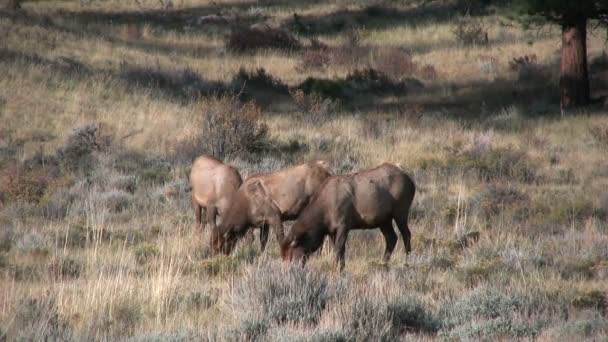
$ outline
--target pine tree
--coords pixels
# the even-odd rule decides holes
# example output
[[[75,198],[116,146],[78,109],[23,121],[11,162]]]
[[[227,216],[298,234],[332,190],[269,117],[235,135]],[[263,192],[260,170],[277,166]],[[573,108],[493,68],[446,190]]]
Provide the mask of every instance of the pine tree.
[[[590,100],[590,93],[587,54],[587,25],[590,20],[597,20],[604,24],[608,24],[608,0],[515,0],[520,13],[534,17],[540,17],[560,25],[562,30],[562,46],[560,76],[560,105],[563,111],[588,104]]]

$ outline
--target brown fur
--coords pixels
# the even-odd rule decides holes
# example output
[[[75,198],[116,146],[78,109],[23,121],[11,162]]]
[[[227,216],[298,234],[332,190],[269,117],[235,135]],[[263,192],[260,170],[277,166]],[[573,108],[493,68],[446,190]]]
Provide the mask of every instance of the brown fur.
[[[214,230],[216,226],[216,217],[219,216],[222,221],[234,195],[243,182],[238,171],[234,168],[208,156],[199,156],[193,163],[190,174],[190,182],[192,189],[192,203],[195,213],[197,227],[202,228],[202,210],[204,207],[206,214],[206,222]]]
[[[334,243],[340,269],[344,268],[345,245],[349,231],[355,229],[368,229],[379,228],[386,239],[385,262],[389,259],[398,239],[391,224],[394,219],[403,238],[406,252],[409,253],[411,249],[411,236],[408,225],[408,213],[415,194],[415,185],[411,178],[398,166],[386,163],[376,168],[350,175],[334,176],[327,180],[313,201],[304,209],[285,240],[281,245],[281,253],[284,260],[297,260],[305,262],[308,256],[321,246],[325,236],[329,235]]]
[[[284,235],[282,222],[288,220],[294,220],[305,207],[326,179],[331,176],[326,163],[322,161],[313,161],[275,172],[267,174],[256,175],[249,178],[244,182],[235,195],[233,202],[226,220],[219,225],[212,238],[212,246],[216,252],[221,251],[227,254],[231,252],[238,238],[244,235],[251,226],[260,226],[260,242],[264,251],[270,226],[274,230],[279,243],[283,241]]]

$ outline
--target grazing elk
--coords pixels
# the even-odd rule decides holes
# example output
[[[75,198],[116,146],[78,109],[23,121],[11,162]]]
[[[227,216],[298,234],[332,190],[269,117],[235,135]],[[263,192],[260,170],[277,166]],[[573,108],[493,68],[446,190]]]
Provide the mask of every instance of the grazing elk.
[[[216,226],[216,218],[219,214],[221,220],[223,220],[232,200],[232,198],[242,184],[242,180],[238,171],[234,168],[220,161],[208,156],[201,156],[194,160],[190,173],[190,182],[192,189],[192,203],[195,213],[197,228],[203,228],[202,219],[202,209],[205,208],[206,216],[206,223],[214,230]]]
[[[406,252],[411,252],[411,236],[408,224],[408,215],[415,193],[415,183],[399,166],[385,163],[376,168],[350,175],[336,176],[327,179],[312,202],[304,209],[281,246],[281,252],[283,260],[297,260],[304,263],[310,254],[317,250],[322,244],[325,236],[329,235],[334,243],[337,260],[341,271],[344,267],[345,245],[349,231],[355,229],[367,229],[380,228],[386,242],[384,260],[388,261],[396,245],[397,237],[392,224],[394,220],[403,238]]]
[[[264,250],[268,239],[269,227],[275,231],[277,242],[281,243],[284,238],[282,222],[288,220],[294,220],[306,206],[325,180],[331,176],[327,163],[323,161],[312,161],[275,172],[251,176],[244,182],[235,195],[225,220],[218,226],[211,239],[212,249],[216,252],[230,253],[234,247],[238,238],[242,237],[252,226],[260,227],[260,240],[262,252]]]

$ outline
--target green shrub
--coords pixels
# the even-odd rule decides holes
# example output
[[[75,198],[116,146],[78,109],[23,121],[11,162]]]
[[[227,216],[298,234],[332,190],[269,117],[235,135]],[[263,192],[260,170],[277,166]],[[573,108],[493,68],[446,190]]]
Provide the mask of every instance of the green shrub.
[[[114,167],[121,172],[127,174],[136,175],[138,181],[145,183],[163,184],[171,178],[171,172],[173,169],[170,163],[165,159],[155,155],[148,155],[144,153],[133,151],[121,151],[116,155],[114,162]]]
[[[406,297],[404,298],[399,298],[397,302],[389,303],[388,308],[388,314],[392,319],[393,329],[397,329],[397,331],[412,330],[418,331],[435,332],[439,330],[440,326],[440,321],[435,318],[422,303],[412,297]]]
[[[142,320],[144,318],[142,309],[139,303],[132,299],[124,299],[116,303],[112,313],[114,326],[114,331],[119,335],[125,335],[129,336],[133,334],[136,327]]]
[[[345,342],[350,341],[349,337],[344,331],[338,330],[332,330],[325,329],[321,330],[316,331],[306,339],[303,340],[313,342]]]
[[[108,126],[96,123],[91,123],[74,129],[71,135],[69,135],[65,143],[57,150],[56,155],[63,166],[69,170],[80,170],[89,171],[95,165],[96,161],[95,152],[107,149],[111,145],[113,138],[110,132],[111,130]]]
[[[441,335],[453,339],[482,339],[497,336],[514,338],[535,337],[541,329],[542,320],[538,319],[532,324],[525,318],[535,311],[541,312],[543,308],[536,302],[513,293],[508,294],[493,287],[479,287],[452,303],[442,307],[440,314],[443,321]]]
[[[243,311],[244,316],[250,316],[256,313],[261,313],[268,321],[282,324],[289,322],[298,323],[315,324],[319,321],[321,313],[331,296],[330,290],[328,286],[327,278],[323,275],[314,271],[294,266],[288,266],[277,263],[270,263],[263,266],[259,266],[250,270],[236,286],[234,292],[234,310]]]
[[[362,296],[351,299],[352,303],[348,303],[347,312],[343,312],[343,319],[349,332],[353,335],[355,340],[362,341],[394,341],[397,337],[396,332],[393,328],[392,323],[392,318],[388,311],[387,306],[382,302],[365,296]]]
[[[145,242],[140,244],[135,248],[134,253],[136,262],[140,265],[144,265],[148,263],[157,258],[160,254],[160,249],[155,243]]]
[[[388,76],[381,72],[371,68],[360,70],[358,69],[350,73],[343,79],[322,79],[310,77],[300,84],[297,88],[301,90],[306,94],[316,94],[324,98],[347,100],[351,100],[360,95],[370,94],[381,95],[391,94],[394,95],[404,95],[407,89],[405,83],[392,81]]]
[[[594,289],[588,290],[581,290],[577,292],[576,296],[572,299],[572,303],[575,307],[584,308],[592,308],[597,310],[604,311],[608,308],[608,294],[604,291]]]
[[[230,274],[234,273],[238,269],[241,264],[241,260],[234,256],[229,256],[219,255],[207,260],[199,262],[197,265],[197,268],[202,271],[206,274],[212,276],[223,274]]]
[[[594,275],[594,268],[595,264],[594,260],[588,259],[579,259],[575,260],[563,260],[558,263],[559,267],[559,272],[562,277],[566,279],[571,279],[579,277],[584,278],[592,278]]]
[[[67,257],[58,257],[53,259],[50,263],[48,267],[48,271],[50,276],[54,279],[58,280],[65,279],[71,279],[78,278],[84,271],[85,267],[83,263],[73,258],[65,256]]]
[[[243,319],[242,321],[230,325],[230,327],[218,330],[210,340],[215,341],[250,341],[254,342],[261,341],[265,341],[269,340],[267,334],[269,330],[270,326],[266,320],[252,317]]]
[[[48,236],[37,231],[30,231],[19,237],[15,243],[16,250],[23,254],[45,256],[49,254],[52,244],[51,240]]]
[[[288,95],[288,87],[279,79],[266,72],[265,68],[259,68],[254,71],[249,71],[241,66],[237,74],[234,75],[231,82],[231,87],[235,93],[242,91],[249,93],[253,91],[258,92],[274,93]]]
[[[565,322],[560,322],[542,335],[548,340],[605,340],[608,335],[608,319],[596,311],[583,311],[580,316],[569,320]]]
[[[34,340],[65,341],[73,339],[73,332],[67,321],[60,316],[58,307],[54,297],[46,296],[48,297],[27,298],[20,300],[16,305],[16,311],[11,329],[12,331],[7,332],[11,339],[18,340]]]

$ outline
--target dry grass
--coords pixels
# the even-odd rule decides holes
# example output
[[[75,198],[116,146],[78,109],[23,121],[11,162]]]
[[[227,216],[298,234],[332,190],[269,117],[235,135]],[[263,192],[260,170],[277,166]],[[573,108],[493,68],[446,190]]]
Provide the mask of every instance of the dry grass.
[[[607,338],[608,178],[606,107],[591,107],[575,115],[560,117],[555,94],[559,33],[555,27],[527,31],[494,11],[475,19],[489,42],[465,47],[455,36],[459,22],[434,4],[423,11],[410,1],[389,12],[354,1],[327,3],[174,0],[172,9],[161,10],[159,1],[112,1],[84,2],[24,1],[22,14],[0,13],[0,264],[0,339],[192,340],[328,340],[541,339],[601,340]],[[391,160],[407,167],[419,186],[411,214],[413,253],[406,257],[400,243],[387,266],[380,262],[385,244],[378,232],[354,232],[348,239],[346,272],[339,274],[329,245],[302,270],[278,263],[278,245],[272,240],[262,255],[256,241],[246,238],[230,257],[211,257],[208,232],[195,231],[186,178],[192,151],[212,151],[227,140],[239,142],[234,153],[226,153],[243,176],[274,170],[307,159],[326,158],[336,173],[349,172]],[[320,56],[306,56],[304,51],[263,49],[240,55],[224,49],[224,39],[233,27],[253,24],[286,29],[303,43],[316,38]],[[405,91],[392,94],[359,87],[353,97],[342,103],[296,90],[308,78],[338,80],[369,67],[385,71],[392,80],[404,82]],[[605,67],[598,63],[592,74],[595,96],[605,95]],[[602,34],[592,34],[588,42],[591,59],[600,58],[606,48]],[[227,100],[237,86],[258,103],[241,107]],[[240,114],[247,118],[249,137],[233,130]],[[356,53],[345,63],[333,57],[337,51]],[[209,133],[200,126],[206,122],[227,126]],[[294,11],[310,27],[292,27]],[[222,111],[230,114],[222,121],[208,119]],[[264,149],[258,148],[255,137],[262,138]],[[422,79],[423,89],[412,77]]]

